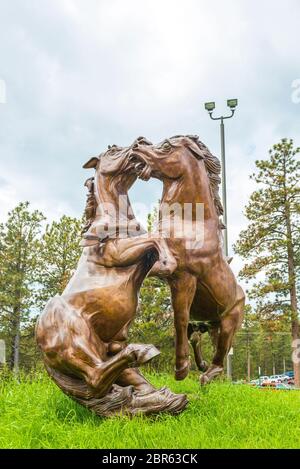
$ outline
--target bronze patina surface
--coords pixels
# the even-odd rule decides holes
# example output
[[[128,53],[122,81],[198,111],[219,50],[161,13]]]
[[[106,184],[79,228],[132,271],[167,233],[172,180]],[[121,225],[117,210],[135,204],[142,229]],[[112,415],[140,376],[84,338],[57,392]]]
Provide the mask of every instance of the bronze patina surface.
[[[155,357],[160,352],[151,344],[127,344],[128,329],[136,314],[139,291],[143,281],[147,275],[163,277],[168,281],[171,290],[176,336],[176,380],[184,379],[189,371],[189,338],[193,347],[198,368],[202,371],[201,383],[206,384],[222,372],[224,359],[231,346],[234,335],[242,320],[245,295],[237,282],[222,249],[222,205],[218,194],[220,162],[196,136],[175,136],[155,145],[141,136],[128,147],[112,146],[98,157],[91,158],[83,167],[95,169],[95,177],[87,180],[88,195],[85,213],[86,217],[82,243],[83,251],[76,270],[62,295],[50,299],[37,323],[36,336],[49,375],[64,392],[99,415],[110,415],[123,412],[133,415],[139,413],[149,414],[163,412],[177,413],[183,410],[187,403],[186,395],[173,393],[166,388],[155,389],[143,376],[137,368]],[[135,218],[127,192],[138,177],[147,181],[151,176],[163,181],[163,190],[156,232],[146,233]],[[201,333],[209,331],[215,346],[212,364],[208,366],[201,356]],[[184,219],[184,230],[180,229],[181,218],[177,212],[184,212],[187,203],[190,207],[188,219]],[[199,225],[198,206],[204,207]],[[199,229],[203,232],[200,241],[196,233]]]
[[[209,382],[223,371],[224,358],[230,350],[234,335],[242,320],[245,297],[242,289],[237,283],[228,261],[224,256],[222,245],[222,231],[224,227],[220,220],[223,210],[218,190],[220,182],[221,163],[196,136],[174,136],[156,145],[146,145],[141,141],[137,141],[131,152],[131,161],[140,162],[139,175],[143,180],[155,177],[163,181],[163,193],[161,201],[158,227],[177,263],[175,271],[170,275],[166,275],[171,290],[176,332],[176,365],[175,376],[179,381],[187,376],[189,369],[189,354],[188,335],[190,336],[199,369],[206,372],[201,376],[201,384]],[[190,318],[202,322],[202,332],[208,329],[213,340],[215,351],[211,365],[207,366],[202,357],[200,344],[201,326],[195,331],[188,327]],[[175,204],[184,210],[185,204],[191,204],[191,214],[185,225],[184,236],[172,236],[180,231],[181,217],[176,216],[176,210],[165,213],[164,206],[170,207]],[[197,241],[195,236],[197,204],[203,204],[203,242]]]
[[[120,226],[115,226],[115,220],[110,218],[111,212],[105,208],[113,206],[118,210],[118,198],[121,193],[124,198],[128,198],[127,192],[137,177],[133,169],[134,165],[128,158],[131,148],[123,148],[114,146],[97,158],[92,158],[84,167],[96,169],[94,184],[94,195],[97,206],[92,224],[89,210],[88,215],[90,228],[86,231],[83,241],[83,251],[76,270],[62,295],[50,299],[38,320],[36,328],[36,336],[38,344],[42,351],[46,368],[50,376],[63,391],[99,415],[109,415],[113,413],[124,412],[131,414],[142,413],[148,414],[162,412],[178,413],[188,404],[185,395],[173,393],[166,388],[156,390],[140,373],[137,367],[160,353],[153,345],[135,344],[126,344],[128,328],[136,313],[139,290],[144,279],[154,264],[158,265],[162,274],[169,275],[177,266],[164,240],[151,239],[132,227],[138,223],[132,215],[127,220],[127,213],[122,213]],[[125,228],[130,233],[128,237],[121,238]],[[90,192],[87,206],[92,207]],[[124,224],[128,220],[128,229]]]

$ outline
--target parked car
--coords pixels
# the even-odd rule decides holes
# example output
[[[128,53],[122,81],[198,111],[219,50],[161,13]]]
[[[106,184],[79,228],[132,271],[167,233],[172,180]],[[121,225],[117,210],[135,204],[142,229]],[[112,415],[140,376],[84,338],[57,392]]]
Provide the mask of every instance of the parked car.
[[[278,383],[275,385],[275,389],[280,390],[288,390],[292,389],[286,384],[282,383]]]
[[[282,380],[282,375],[271,375],[269,379],[270,382],[273,383],[282,383],[283,379]]]
[[[269,378],[268,380],[266,380],[261,383],[261,387],[275,387],[277,383],[275,381],[271,381]]]
[[[289,376],[290,378],[294,378],[294,371],[288,371],[284,373],[286,374],[285,375]]]
[[[257,386],[261,389],[278,390],[291,390],[292,388],[286,384],[282,383],[271,383],[271,384],[263,386]]]
[[[282,374],[278,376],[281,378],[282,382],[289,382],[287,381],[291,378],[289,376],[285,374]]]
[[[269,379],[269,377],[267,376],[260,376],[259,379],[261,382],[268,381]]]

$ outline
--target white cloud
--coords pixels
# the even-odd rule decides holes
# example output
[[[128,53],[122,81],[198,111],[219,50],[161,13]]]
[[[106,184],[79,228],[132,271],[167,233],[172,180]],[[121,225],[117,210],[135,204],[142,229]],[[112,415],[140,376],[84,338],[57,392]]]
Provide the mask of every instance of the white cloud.
[[[203,101],[216,99],[218,112],[226,111],[226,98],[239,97],[239,105],[235,118],[226,122],[229,229],[230,241],[235,241],[241,228],[247,225],[241,212],[254,186],[247,177],[253,171],[255,159],[265,157],[270,146],[284,136],[298,138],[300,105],[293,104],[291,97],[291,85],[299,76],[298,54],[300,5],[298,0],[287,0],[284,4],[243,0],[238,1],[170,0],[126,0],[89,0],[45,0],[41,2],[16,0],[1,7],[0,78],[6,82],[7,103],[0,106],[0,142],[1,176],[7,182],[0,186],[1,217],[20,200],[29,200],[51,217],[57,218],[63,211],[76,215],[82,214],[85,197],[82,185],[87,173],[80,167],[90,155],[98,153],[111,143],[128,144],[139,135],[144,135],[154,141],[176,133],[197,133],[216,155],[220,153],[218,124],[211,122],[203,108]],[[155,202],[162,187],[154,182],[135,185],[130,193],[134,202]]]

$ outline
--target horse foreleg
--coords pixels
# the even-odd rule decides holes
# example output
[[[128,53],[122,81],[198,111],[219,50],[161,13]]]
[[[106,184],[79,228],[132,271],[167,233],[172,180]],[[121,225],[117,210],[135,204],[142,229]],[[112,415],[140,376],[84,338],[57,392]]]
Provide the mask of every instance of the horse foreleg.
[[[151,252],[156,253],[156,258],[153,259],[153,264],[149,266],[149,271],[155,261],[159,260],[161,270],[165,275],[173,273],[177,266],[177,263],[170,251],[165,240],[140,236],[141,237],[128,238],[124,239],[120,238],[112,240],[108,240],[101,249],[99,260],[99,264],[109,267],[127,267],[135,264],[145,256],[146,252]]]
[[[104,396],[110,389],[113,383],[115,383],[122,375],[129,366],[135,366],[138,364],[145,363],[155,356],[159,353],[154,346],[131,344],[127,346],[120,352],[108,360],[99,364],[97,368],[93,372],[92,380],[89,383],[94,390],[94,393],[96,397]]]
[[[189,358],[189,345],[187,332],[189,319],[190,309],[196,289],[196,278],[188,273],[184,272],[169,281],[172,297],[172,304],[174,312],[174,319],[176,339],[176,355],[175,378],[177,380],[183,380],[188,374],[190,365]]]
[[[124,387],[127,386],[134,386],[135,390],[142,391],[146,391],[150,392],[155,389],[146,379],[140,372],[137,368],[128,368],[121,372],[116,381],[116,385],[117,384]],[[127,339],[127,332],[128,326],[122,329],[121,333],[119,333],[114,337],[114,341],[108,345],[108,355],[114,355],[119,352],[126,347],[125,339]]]

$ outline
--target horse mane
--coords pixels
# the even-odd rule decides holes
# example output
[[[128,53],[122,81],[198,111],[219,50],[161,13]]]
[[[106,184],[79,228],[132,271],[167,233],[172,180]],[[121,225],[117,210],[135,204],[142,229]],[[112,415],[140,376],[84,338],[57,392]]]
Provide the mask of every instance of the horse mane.
[[[88,231],[94,221],[96,217],[97,199],[96,200],[95,190],[94,177],[91,177],[86,180],[84,185],[88,190],[86,204],[85,206],[83,218],[85,219],[85,225],[82,230],[82,234],[83,234]]]
[[[219,188],[221,181],[220,172],[221,174],[221,167],[220,160],[210,152],[208,148],[204,143],[200,141],[198,135],[178,135],[171,138],[186,137],[190,139],[195,142],[200,150],[205,166],[208,176],[215,207],[218,215],[220,216],[223,215],[223,207],[220,196],[219,192]]]

